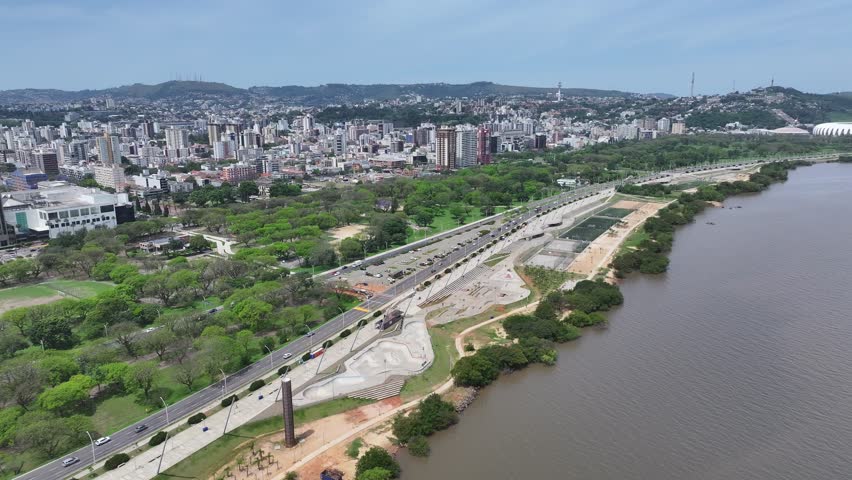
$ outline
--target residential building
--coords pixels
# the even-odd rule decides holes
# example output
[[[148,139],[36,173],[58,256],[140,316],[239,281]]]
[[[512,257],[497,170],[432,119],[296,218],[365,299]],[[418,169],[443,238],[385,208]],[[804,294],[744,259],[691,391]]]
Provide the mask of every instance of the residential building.
[[[222,130],[221,125],[212,123],[209,123],[207,126],[208,140],[209,144],[213,145],[221,140],[221,136]]]
[[[455,163],[455,168],[465,168],[475,166],[477,161],[477,133],[475,129],[468,126],[456,128],[456,140]]]
[[[227,181],[231,183],[236,183],[240,181],[254,179],[257,175],[257,168],[253,165],[242,164],[238,163],[224,167],[222,170],[222,175],[221,177],[223,181]]]
[[[190,145],[188,131],[184,129],[174,128],[170,128],[166,130],[166,143],[168,149],[188,149]]]
[[[486,165],[492,163],[492,156],[490,148],[490,142],[491,132],[489,128],[483,126],[478,129],[477,134],[477,162],[482,165]]]
[[[444,126],[438,129],[436,139],[436,170],[451,170],[456,168],[455,164],[456,158],[456,128]]]
[[[684,122],[675,122],[674,124],[673,122],[671,129],[671,133],[677,135],[681,135],[686,133],[686,126]]]
[[[120,142],[118,137],[105,134],[97,139],[98,155],[99,161],[104,165],[109,166],[119,164],[121,163]]]
[[[95,181],[99,185],[106,188],[111,188],[117,191],[123,190],[127,183],[123,168],[119,165],[112,165],[108,166],[97,166],[93,167]]]

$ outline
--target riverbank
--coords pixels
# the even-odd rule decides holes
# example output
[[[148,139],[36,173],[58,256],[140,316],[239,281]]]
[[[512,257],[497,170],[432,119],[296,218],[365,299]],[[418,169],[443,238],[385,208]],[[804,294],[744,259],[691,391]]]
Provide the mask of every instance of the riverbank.
[[[839,165],[819,165],[792,173],[788,183],[776,185],[762,194],[734,197],[725,202],[725,208],[707,208],[692,224],[679,228],[666,275],[631,275],[621,285],[626,304],[611,313],[609,329],[587,331],[582,341],[560,346],[560,361],[554,368],[533,368],[502,378],[494,388],[484,390],[462,419],[464,427],[432,438],[432,456],[426,461],[402,454],[403,480],[442,478],[582,478],[586,480],[626,479],[791,480],[802,478],[846,479],[851,462],[844,447],[851,439],[852,407],[844,402],[852,373],[848,349],[852,341],[852,324],[848,320],[851,259],[846,253],[852,225],[842,221],[852,200],[852,169]],[[476,458],[489,458],[489,462],[470,462]]]

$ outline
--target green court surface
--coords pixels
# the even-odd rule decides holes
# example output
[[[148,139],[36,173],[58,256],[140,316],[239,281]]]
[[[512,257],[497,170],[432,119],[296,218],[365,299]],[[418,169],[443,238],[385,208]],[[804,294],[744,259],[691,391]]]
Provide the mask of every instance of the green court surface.
[[[619,208],[612,207],[606,209],[602,211],[597,214],[599,216],[606,217],[621,218],[625,217],[634,211],[633,209]]]
[[[564,233],[561,237],[566,238],[590,242],[608,230],[612,226],[620,221],[619,219],[593,216],[587,219]]]

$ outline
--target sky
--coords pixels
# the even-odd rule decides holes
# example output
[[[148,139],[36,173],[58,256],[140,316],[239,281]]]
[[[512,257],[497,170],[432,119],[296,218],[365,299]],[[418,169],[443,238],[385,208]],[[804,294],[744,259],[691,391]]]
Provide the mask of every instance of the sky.
[[[597,1],[551,0],[238,0],[0,0],[0,59],[0,90],[22,88],[97,89],[137,83],[151,83],[199,77],[240,87],[345,83],[409,83],[490,81],[507,85],[583,87],[650,93],[688,94],[691,73],[695,73],[695,94],[721,93],[775,84],[820,93],[852,90],[852,7],[849,0],[619,0]]]

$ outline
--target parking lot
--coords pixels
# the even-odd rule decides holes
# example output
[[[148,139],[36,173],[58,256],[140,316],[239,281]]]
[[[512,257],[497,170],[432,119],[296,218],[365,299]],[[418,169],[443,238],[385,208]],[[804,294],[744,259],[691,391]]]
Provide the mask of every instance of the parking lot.
[[[497,227],[502,227],[511,220],[505,219],[496,220],[491,224],[472,229],[467,229],[452,236],[437,242],[384,260],[377,264],[373,263],[353,266],[343,270],[335,278],[346,282],[354,290],[365,295],[369,295],[386,290],[399,280],[415,272],[424,270],[437,272],[449,266],[445,263],[444,258],[451,252],[472,248],[473,241],[482,235],[489,235],[491,231]],[[495,232],[494,239],[499,237]]]

